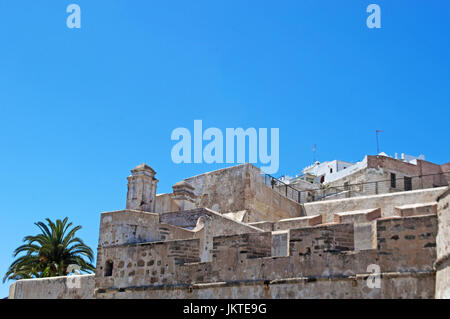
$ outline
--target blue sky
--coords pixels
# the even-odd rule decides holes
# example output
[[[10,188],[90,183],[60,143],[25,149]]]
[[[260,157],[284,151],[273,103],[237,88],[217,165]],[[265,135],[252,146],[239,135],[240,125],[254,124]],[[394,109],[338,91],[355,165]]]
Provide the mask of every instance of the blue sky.
[[[216,164],[173,164],[170,153],[174,142],[170,140],[171,131],[179,126],[193,129],[193,120],[202,119],[204,128],[280,128],[280,169],[277,175],[297,173],[312,162],[312,145],[317,143],[317,159],[321,161],[336,159],[358,161],[366,154],[376,154],[375,129],[385,130],[380,137],[381,150],[389,153],[425,154],[427,160],[442,164],[450,160],[449,142],[450,58],[450,3],[446,1],[373,0],[321,1],[218,1],[108,1],[0,0],[0,213],[2,218],[0,256],[0,272],[2,277],[13,258],[12,253],[24,236],[38,232],[33,223],[48,217],[55,219],[67,216],[75,223],[84,226],[79,235],[95,250],[97,244],[100,212],[125,208],[127,174],[135,165],[145,162],[157,170],[158,192],[169,192],[172,185],[181,179],[225,166]],[[78,30],[66,28],[66,7],[71,3],[77,3],[82,9],[82,27]],[[371,2],[381,6],[382,29],[368,29],[366,8]],[[7,296],[9,283],[0,285],[0,296]]]

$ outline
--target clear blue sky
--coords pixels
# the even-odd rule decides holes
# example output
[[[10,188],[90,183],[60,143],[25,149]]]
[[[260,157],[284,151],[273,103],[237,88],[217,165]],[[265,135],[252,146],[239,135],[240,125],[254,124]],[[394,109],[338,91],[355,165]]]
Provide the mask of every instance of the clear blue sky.
[[[181,179],[224,166],[200,164],[175,165],[171,160],[171,131],[178,127],[192,128],[194,119],[202,119],[204,127],[280,128],[280,169],[277,175],[297,173],[312,162],[312,145],[317,143],[317,159],[321,161],[336,159],[358,161],[366,154],[376,154],[375,129],[385,130],[380,137],[381,149],[387,153],[425,154],[428,161],[442,163],[450,161],[449,139],[450,61],[450,1],[373,0],[245,1],[241,0],[149,1],[101,0],[44,1],[0,0],[0,207],[1,219],[0,273],[2,277],[13,258],[12,253],[24,236],[38,232],[33,223],[48,217],[55,219],[67,216],[75,223],[84,226],[79,235],[95,250],[97,245],[100,212],[125,208],[127,174],[135,165],[146,162],[158,172],[158,192],[169,192],[172,185]],[[79,4],[82,10],[82,28],[74,31],[66,27],[66,6],[71,3]],[[366,8],[369,3],[378,3],[382,10],[382,30],[368,29]],[[7,296],[9,284],[0,285],[0,296]]]

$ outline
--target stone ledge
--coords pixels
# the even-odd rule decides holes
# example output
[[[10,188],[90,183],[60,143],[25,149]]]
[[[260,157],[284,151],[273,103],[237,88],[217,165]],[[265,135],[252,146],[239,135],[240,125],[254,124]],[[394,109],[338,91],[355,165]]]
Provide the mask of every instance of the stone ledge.
[[[354,223],[369,222],[379,218],[381,218],[381,209],[379,208],[372,208],[374,209],[369,209],[352,211],[337,213],[334,214],[334,221],[337,223]]]
[[[426,215],[432,215],[437,214],[437,202],[431,202],[429,203],[422,203],[406,205],[399,206],[395,206],[394,209],[395,214],[402,217],[408,217]]]
[[[434,192],[439,191],[443,191],[437,196],[441,196],[449,190],[449,186],[441,186],[443,187],[427,188],[421,189],[408,191],[404,191],[392,193],[386,193],[382,194],[370,195],[357,196],[349,198],[320,201],[311,202],[302,204],[304,206],[308,206],[328,204],[329,205],[339,202],[350,202],[356,200],[362,201],[369,200],[373,198],[376,198],[380,200],[387,198],[397,197],[403,195],[409,195],[413,196],[417,194],[424,193]]]
[[[274,231],[282,230],[295,229],[299,228],[315,226],[321,224],[322,224],[322,215],[318,214],[319,215],[316,215],[300,217],[285,219],[280,220],[274,224],[273,229]]]

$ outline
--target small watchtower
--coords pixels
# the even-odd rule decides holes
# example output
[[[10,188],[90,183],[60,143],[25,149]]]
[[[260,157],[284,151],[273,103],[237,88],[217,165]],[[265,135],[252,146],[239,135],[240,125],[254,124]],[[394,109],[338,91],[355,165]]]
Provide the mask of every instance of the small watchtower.
[[[156,191],[158,180],[154,177],[156,173],[151,167],[146,164],[142,164],[137,166],[133,169],[131,171],[132,174],[127,178],[128,182],[128,189],[126,207],[128,209],[139,210],[147,212],[155,212]]]

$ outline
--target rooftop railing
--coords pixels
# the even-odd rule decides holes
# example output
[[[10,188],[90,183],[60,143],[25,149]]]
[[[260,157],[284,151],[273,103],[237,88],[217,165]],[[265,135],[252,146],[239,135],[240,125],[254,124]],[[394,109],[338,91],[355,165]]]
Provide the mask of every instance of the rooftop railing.
[[[370,181],[365,181],[358,183],[345,183],[341,185],[336,185],[336,182],[330,183],[326,185],[320,184],[315,184],[311,183],[311,189],[304,189],[305,184],[304,180],[301,184],[289,184],[267,174],[262,175],[265,184],[286,197],[300,204],[317,201],[335,199],[348,198],[360,196],[373,195],[430,188],[436,187],[447,186],[450,184],[450,172],[441,172],[441,173],[421,175],[417,176],[406,176],[397,177],[397,173],[391,173],[389,179]],[[362,175],[362,178],[371,178],[366,175]]]

